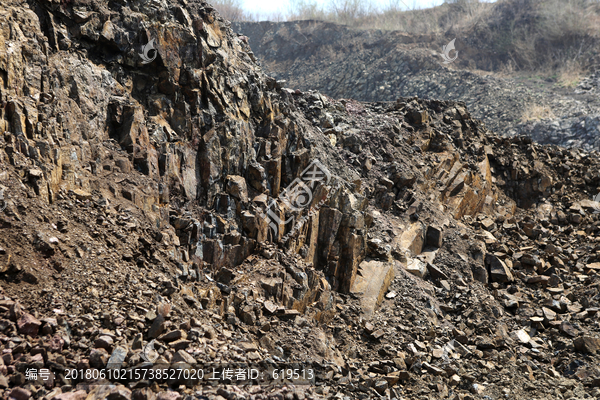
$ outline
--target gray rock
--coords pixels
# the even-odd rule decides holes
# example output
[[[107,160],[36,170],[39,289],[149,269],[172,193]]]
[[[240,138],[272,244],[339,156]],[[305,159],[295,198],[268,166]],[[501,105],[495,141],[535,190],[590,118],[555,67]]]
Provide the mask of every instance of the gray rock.
[[[127,351],[125,348],[121,347],[116,347],[113,351],[107,363],[106,368],[109,369],[120,369],[125,361],[127,355]]]

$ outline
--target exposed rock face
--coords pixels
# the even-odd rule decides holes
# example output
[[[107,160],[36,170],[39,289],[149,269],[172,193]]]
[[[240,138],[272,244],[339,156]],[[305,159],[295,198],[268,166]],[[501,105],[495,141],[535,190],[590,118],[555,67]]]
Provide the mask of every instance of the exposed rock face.
[[[216,267],[238,265],[253,251],[257,241],[267,237],[268,227],[248,200],[260,194],[275,198],[317,156],[311,138],[315,131],[302,122],[273,80],[256,71],[247,47],[206,4],[193,3],[186,7],[171,4],[165,16],[149,5],[129,3],[110,9],[101,2],[68,6],[41,1],[32,3],[30,8],[5,8],[1,63],[4,67],[2,100],[4,104],[2,132],[9,132],[6,153],[11,164],[27,163],[27,157],[43,170],[29,170],[30,180],[38,196],[53,204],[61,190],[107,193],[126,198],[153,215],[160,224],[173,226],[187,254],[183,260],[180,253],[175,257],[179,261],[193,260],[210,263]],[[342,244],[352,253],[339,262],[342,271],[364,256],[359,235]],[[353,205],[341,189],[330,200],[337,198],[346,220],[352,212],[363,213],[366,205],[363,200]],[[194,205],[193,215],[168,215],[165,208],[172,202]],[[114,173],[128,174],[135,169],[143,174],[133,188],[127,180],[114,181],[105,178]],[[139,54],[146,41],[154,40],[157,59],[147,64]],[[307,242],[310,255],[316,251],[318,230],[316,226],[312,234],[293,243],[299,248]],[[229,218],[226,226],[219,222],[218,212]],[[353,276],[334,271],[343,280],[350,281]],[[232,233],[239,237],[225,244],[223,239]],[[354,228],[346,225],[347,235]]]
[[[279,23],[264,22],[256,23],[240,22],[233,25],[235,30],[249,37],[251,46],[267,72],[278,79],[287,81],[287,86],[304,90],[315,89],[334,98],[350,98],[363,101],[393,101],[402,96],[463,101],[476,118],[483,120],[488,128],[504,136],[526,135],[538,142],[592,150],[600,147],[600,101],[590,91],[597,79],[596,75],[589,76],[576,90],[552,87],[548,82],[497,78],[492,74],[484,75],[459,68],[492,70],[488,64],[495,55],[487,53],[485,46],[473,47],[473,42],[480,42],[476,37],[457,37],[458,61],[449,66],[442,64],[443,59],[438,54],[446,43],[453,38],[434,35],[411,35],[400,32],[353,30],[343,26],[317,21],[296,21]],[[550,110],[553,115],[540,115],[541,120],[523,121],[522,116],[533,106]]]
[[[578,397],[597,391],[598,283],[598,203],[591,199],[600,184],[598,155],[537,144],[526,138],[500,138],[471,116],[464,103],[403,97],[391,102],[363,103],[286,89],[260,71],[250,50],[205,2],[32,2],[5,2],[0,9],[0,129],[0,183],[4,200],[0,213],[0,394],[6,397],[62,399],[297,398],[387,398],[448,397],[450,390],[463,399],[475,392],[492,397],[539,398]],[[65,369],[139,368],[143,366],[248,363],[271,366],[306,362],[318,372],[313,385],[255,387],[228,381],[219,386],[183,380],[86,381],[65,378]],[[153,39],[158,53],[142,53],[142,47]],[[48,376],[25,374],[30,368],[50,370]]]

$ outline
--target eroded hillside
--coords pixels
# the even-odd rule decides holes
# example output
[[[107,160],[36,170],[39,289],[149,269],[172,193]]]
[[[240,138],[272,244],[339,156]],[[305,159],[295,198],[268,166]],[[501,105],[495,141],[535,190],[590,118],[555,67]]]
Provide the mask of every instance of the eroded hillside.
[[[503,136],[526,135],[540,143],[595,150],[599,149],[600,125],[600,105],[598,96],[589,91],[598,86],[597,75],[590,75],[576,87],[566,88],[541,78],[525,79],[498,74],[495,68],[506,60],[494,53],[481,41],[476,32],[451,32],[445,35],[433,34],[417,35],[394,31],[356,30],[344,26],[318,21],[293,21],[283,23],[261,22],[238,22],[233,25],[235,30],[249,37],[251,46],[265,71],[280,80],[285,80],[287,86],[304,90],[314,89],[336,98],[347,98],[362,101],[395,101],[398,97],[417,96],[421,98],[462,101],[466,103],[474,116],[484,121],[487,127]],[[458,58],[447,65],[441,55],[442,47],[454,38],[457,52],[451,55]]]

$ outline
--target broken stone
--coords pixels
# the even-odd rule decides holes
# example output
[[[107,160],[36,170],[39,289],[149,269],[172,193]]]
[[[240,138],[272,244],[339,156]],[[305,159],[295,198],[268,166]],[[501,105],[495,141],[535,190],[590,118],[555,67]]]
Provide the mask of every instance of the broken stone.
[[[118,387],[112,388],[110,392],[106,398],[106,400],[131,400],[132,392],[127,388],[123,386],[116,386]]]
[[[556,313],[548,308],[546,307],[542,307],[542,311],[544,315],[544,319],[545,317],[547,321],[554,321],[556,318]]]
[[[577,338],[573,341],[576,350],[583,353],[589,353],[593,354],[600,351],[600,338],[593,337],[589,336],[582,336]]]
[[[190,365],[195,365],[196,361],[195,358],[185,351],[184,350],[180,350],[175,353],[172,360],[172,363],[186,363]]]
[[[181,330],[174,330],[169,332],[158,337],[158,340],[165,342],[170,342],[184,338],[184,339],[188,336]]]
[[[90,353],[89,357],[90,367],[98,369],[103,369],[106,365],[108,361],[109,357],[108,352],[103,348],[98,349],[93,349]]]
[[[121,347],[116,347],[113,351],[107,363],[106,369],[121,369],[127,355],[127,351],[125,348]]]
[[[19,333],[24,334],[22,335],[36,336],[41,325],[41,322],[31,315],[26,313],[24,313],[17,322]]]
[[[430,373],[437,376],[443,375],[445,373],[444,370],[441,369],[430,364],[426,362],[424,362],[423,364],[422,362],[423,369],[424,368]]]
[[[515,339],[519,341],[520,343],[525,344],[529,343],[530,339],[531,339],[529,335],[525,330],[521,329],[520,330],[513,332]]]
[[[578,330],[573,327],[569,322],[565,321],[563,321],[560,325],[560,330],[567,335],[573,337],[577,337],[579,333]]]
[[[156,400],[181,400],[182,396],[178,392],[174,391],[161,391],[163,392],[159,392],[156,398]]]
[[[164,330],[165,326],[165,320],[163,316],[162,315],[158,315],[154,320],[148,332],[148,337],[152,339],[154,339],[158,337]]]
[[[432,279],[437,281],[440,280],[447,280],[448,276],[437,267],[433,264],[427,263],[427,270]]]
[[[88,393],[84,390],[79,390],[75,391],[59,394],[51,398],[51,400],[82,400],[86,398],[87,394]]]
[[[442,230],[439,228],[431,225],[427,227],[426,236],[426,245],[438,248],[442,247]]]
[[[114,341],[113,341],[112,337],[108,336],[99,336],[94,342],[94,347],[99,348],[103,348],[107,350],[107,351],[111,351],[112,347]]]
[[[494,221],[490,218],[486,218],[480,222],[483,228],[487,231],[492,231],[496,229],[496,225]]]
[[[492,254],[486,254],[485,261],[489,268],[490,274],[490,279],[494,282],[504,283],[508,283],[514,281],[514,277],[508,268],[503,261],[496,256]]]
[[[230,175],[226,177],[227,184],[226,182],[226,187],[227,193],[241,201],[244,204],[248,202],[248,192],[246,182],[246,180],[241,176]]]
[[[18,388],[18,387],[11,390],[9,397],[14,399],[17,400],[27,400],[31,397],[31,393],[30,391],[23,388]]]
[[[427,266],[427,264],[423,262],[418,259],[411,259],[408,262],[407,266],[406,264],[406,270],[410,273],[420,278],[424,278],[426,275],[428,271]]]

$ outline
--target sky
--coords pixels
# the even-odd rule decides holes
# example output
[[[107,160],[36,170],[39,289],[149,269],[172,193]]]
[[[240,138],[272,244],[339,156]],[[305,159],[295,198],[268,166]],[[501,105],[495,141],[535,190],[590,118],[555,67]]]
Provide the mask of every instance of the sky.
[[[262,14],[269,14],[279,12],[285,13],[289,8],[289,6],[296,0],[243,0],[242,3],[245,10],[255,14],[257,13]],[[426,8],[442,4],[445,0],[396,0],[402,9]],[[384,6],[389,4],[390,0],[373,0],[373,2]],[[330,1],[324,0],[312,0],[317,3],[322,4],[326,4]]]

